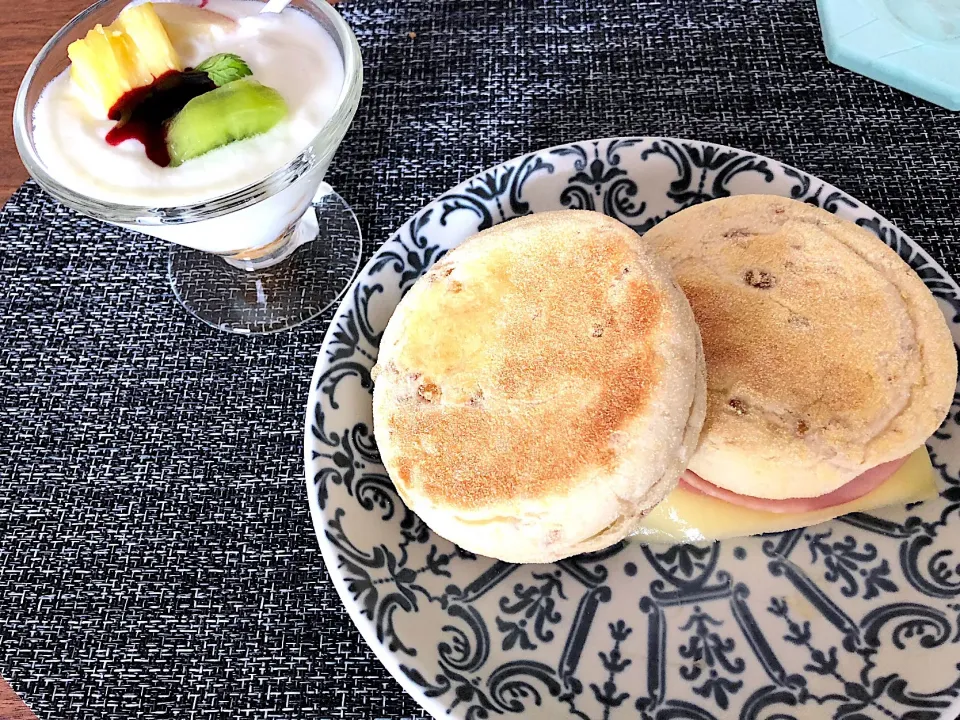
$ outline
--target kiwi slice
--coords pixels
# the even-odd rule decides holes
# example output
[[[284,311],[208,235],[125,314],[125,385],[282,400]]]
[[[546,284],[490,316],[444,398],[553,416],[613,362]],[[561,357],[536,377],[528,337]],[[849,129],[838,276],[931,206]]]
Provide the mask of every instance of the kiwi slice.
[[[192,99],[168,122],[166,136],[166,142],[172,166],[178,166],[187,161],[230,143],[248,138],[268,131],[287,115],[288,108],[281,95],[275,90],[247,77],[227,84]]]

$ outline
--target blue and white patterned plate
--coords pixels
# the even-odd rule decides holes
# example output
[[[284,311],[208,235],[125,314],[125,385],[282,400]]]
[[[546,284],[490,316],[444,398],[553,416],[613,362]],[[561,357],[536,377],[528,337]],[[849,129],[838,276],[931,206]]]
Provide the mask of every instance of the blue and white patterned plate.
[[[795,198],[823,207],[876,233],[919,273],[940,303],[957,339],[960,335],[960,289],[924,251],[870,208],[817,178],[761,156],[707,143],[660,138],[623,138],[575,143],[537,152],[484,171],[426,206],[381,247],[352,286],[325,339],[313,377],[307,415],[305,458],[310,510],[324,558],[345,606],[366,640],[396,679],[435,717],[477,720],[495,717],[674,720],[826,718],[867,720],[955,718],[960,687],[960,405],[928,445],[943,488],[940,499],[909,507],[851,516],[813,528],[702,546],[644,547],[630,542],[551,565],[517,566],[475,556],[436,536],[399,501],[379,460],[371,426],[371,372],[383,329],[402,295],[433,262],[476,231],[525,213],[568,208],[598,209],[644,232],[666,216],[692,204],[722,196],[759,192]]]

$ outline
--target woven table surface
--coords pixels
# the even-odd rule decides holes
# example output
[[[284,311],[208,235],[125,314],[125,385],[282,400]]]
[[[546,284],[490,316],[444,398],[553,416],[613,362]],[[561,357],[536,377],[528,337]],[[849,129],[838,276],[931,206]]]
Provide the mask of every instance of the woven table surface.
[[[330,316],[278,335],[252,338],[218,333],[185,314],[167,282],[167,246],[84,218],[27,184],[0,210],[0,647],[0,672],[42,718],[419,718],[425,715],[380,665],[354,628],[335,593],[318,550],[307,507],[302,461],[303,416],[312,368]],[[423,203],[488,165],[560,142],[619,135],[663,135],[719,142],[767,155],[833,182],[896,222],[954,274],[960,245],[960,117],[828,64],[823,53],[814,0],[349,0],[338,5],[363,47],[366,81],[360,110],[327,178],[356,209],[365,237],[365,258]]]

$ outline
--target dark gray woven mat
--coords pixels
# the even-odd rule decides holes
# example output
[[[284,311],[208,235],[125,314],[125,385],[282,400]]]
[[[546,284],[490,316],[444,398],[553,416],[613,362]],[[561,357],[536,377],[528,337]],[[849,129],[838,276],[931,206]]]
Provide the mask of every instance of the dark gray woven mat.
[[[0,213],[0,670],[42,718],[391,718],[424,716],[363,645],[329,582],[309,522],[302,470],[302,419],[311,371],[327,323],[319,321],[274,337],[246,338],[216,333],[185,314],[168,288],[164,245],[81,218],[27,184]],[[476,0],[349,0],[340,5],[363,47],[367,81],[359,113],[328,179],[357,208],[370,251],[424,202],[489,164],[560,142],[610,135],[672,135],[720,142],[766,154],[834,182],[900,224],[953,273],[960,232],[960,117],[829,65],[823,55],[813,0]]]

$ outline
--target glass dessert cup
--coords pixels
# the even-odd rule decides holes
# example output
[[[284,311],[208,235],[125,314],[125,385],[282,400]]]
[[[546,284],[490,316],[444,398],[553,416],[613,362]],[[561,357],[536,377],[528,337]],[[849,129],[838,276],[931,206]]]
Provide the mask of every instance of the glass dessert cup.
[[[34,141],[33,110],[45,86],[68,67],[67,46],[97,24],[108,25],[131,0],[100,0],[64,26],[42,49],[29,68],[19,90],[14,111],[14,135],[22,161],[33,179],[56,200],[89,217],[170,241],[169,276],[175,296],[192,315],[219,330],[241,333],[270,333],[292,328],[324,312],[344,291],[358,271],[362,245],[359,224],[349,205],[322,180],[356,112],[362,88],[362,63],[356,38],[344,20],[325,0],[293,0],[289,6],[308,14],[330,34],[343,58],[344,80],[334,111],[309,145],[295,158],[260,181],[224,195],[196,203],[161,207],[126,205],[101,200],[59,183],[40,158]]]

